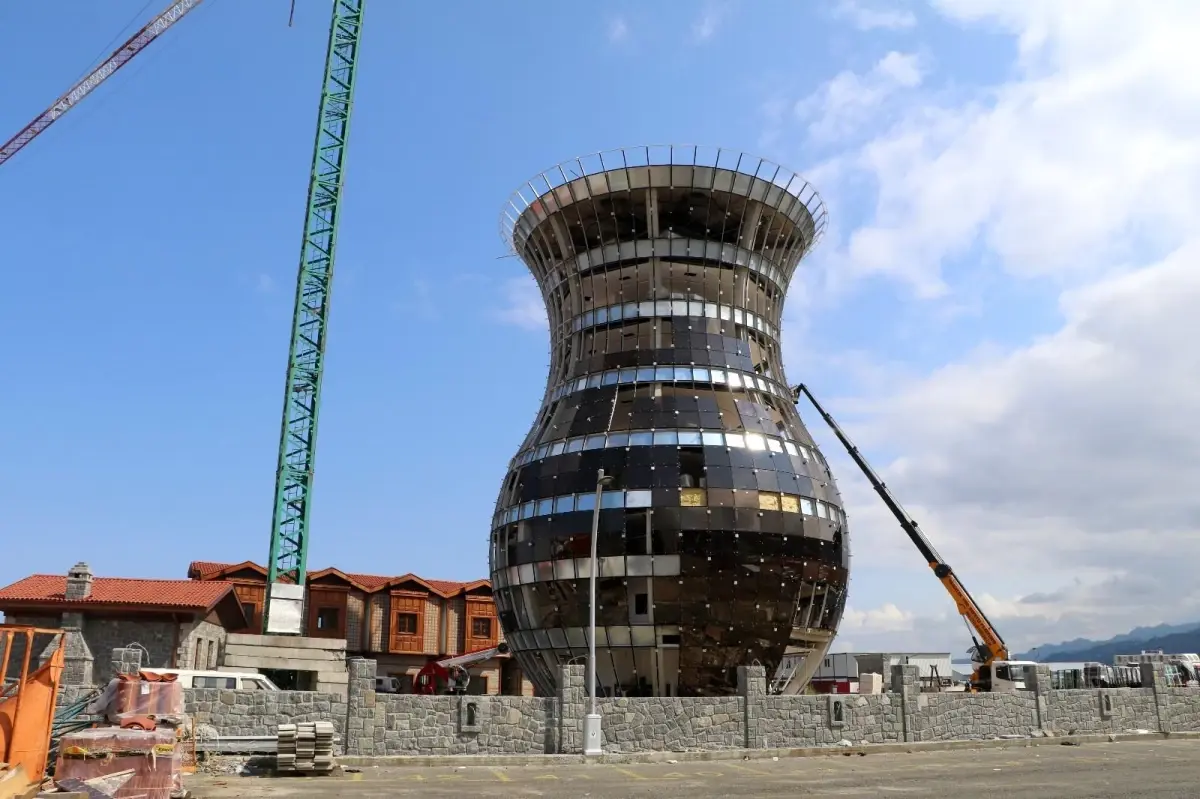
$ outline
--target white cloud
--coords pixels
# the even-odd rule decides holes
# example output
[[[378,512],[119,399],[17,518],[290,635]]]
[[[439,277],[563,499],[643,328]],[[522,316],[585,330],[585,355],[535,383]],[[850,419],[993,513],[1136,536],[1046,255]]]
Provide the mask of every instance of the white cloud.
[[[429,320],[433,320],[441,317],[436,302],[434,288],[429,280],[425,278],[414,278],[412,284],[412,300],[411,307],[419,317]]]
[[[833,11],[834,16],[848,21],[860,30],[873,30],[877,29],[900,30],[914,27],[917,22],[916,15],[907,9],[895,8],[885,8],[875,4],[869,5],[852,0],[839,0]]]
[[[701,42],[711,39],[717,32],[725,16],[726,8],[723,4],[714,1],[706,3],[703,10],[692,26],[692,35],[695,40]]]
[[[892,51],[881,58],[867,74],[860,74],[844,70],[813,93],[796,104],[795,111],[797,118],[808,123],[808,133],[818,140],[831,140],[847,134],[870,119],[883,104],[898,93],[919,86],[924,75],[919,56]]]
[[[619,16],[610,20],[608,28],[608,38],[610,42],[616,43],[621,42],[627,39],[629,34],[629,29],[628,24],[624,17]]]
[[[529,330],[545,330],[549,327],[543,300],[532,277],[510,279],[504,284],[501,290],[504,306],[495,310],[494,315],[500,321]]]
[[[1200,557],[1200,426],[1200,349],[1194,343],[1200,292],[1200,169],[1200,51],[1188,44],[1200,34],[1200,5],[1159,3],[1131,14],[1125,4],[1037,1],[938,0],[938,8],[955,21],[1011,33],[1021,45],[1012,80],[962,97],[921,95],[864,145],[839,151],[823,168],[827,198],[853,183],[876,194],[866,218],[827,236],[825,262],[843,280],[885,277],[913,288],[932,312],[970,290],[960,266],[987,263],[1008,285],[1040,286],[1059,295],[1060,329],[1023,344],[1001,348],[982,341],[970,356],[918,376],[899,368],[885,386],[865,384],[857,397],[828,401],[864,450],[888,453],[875,465],[974,593],[1014,649],[1077,636],[1106,637],[1137,625],[1200,619],[1200,591],[1192,566]],[[835,459],[854,529],[852,607],[896,607],[847,615],[846,633],[860,649],[965,649],[968,640],[961,619],[896,524],[844,459]],[[996,332],[1006,332],[1025,310],[1014,305]],[[868,111],[879,105],[847,104]]]
[[[912,630],[913,616],[910,612],[903,611],[894,604],[888,602],[881,607],[864,611],[857,610],[852,607],[846,607],[840,629],[851,634],[865,630],[873,633],[896,632],[907,632]]]
[[[1200,53],[1186,42],[1200,31],[1200,6],[1167,3],[1135,16],[1119,5],[1097,1],[1083,15],[1070,3],[1042,2],[1010,5],[979,0],[943,0],[941,5],[961,19],[992,21],[1019,35],[1022,51],[1019,79],[978,93],[970,102],[955,106],[915,104],[894,127],[855,155],[857,171],[880,186],[873,221],[852,233],[840,254],[842,267],[860,274],[889,274],[919,287],[939,284],[944,263],[982,241],[1014,275],[1082,279],[1124,266],[1141,245],[1161,246],[1185,234],[1200,206],[1200,137],[1200,85],[1186,78],[1200,69]]]

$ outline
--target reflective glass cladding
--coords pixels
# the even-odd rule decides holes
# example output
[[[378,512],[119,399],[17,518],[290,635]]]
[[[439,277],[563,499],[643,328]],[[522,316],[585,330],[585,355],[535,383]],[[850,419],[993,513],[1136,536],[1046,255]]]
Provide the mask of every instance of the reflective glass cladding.
[[[636,148],[575,160],[540,175],[514,197],[502,220],[505,238],[536,278],[549,313],[552,359],[544,401],[503,482],[492,523],[489,560],[496,602],[507,640],[525,672],[544,695],[553,693],[557,667],[587,655],[589,550],[598,469],[614,478],[599,502],[597,635],[598,681],[607,695],[707,696],[735,693],[737,666],[759,662],[772,674],[785,655],[805,655],[795,682],[805,683],[831,643],[843,611],[848,578],[849,534],[841,500],[827,465],[795,411],[780,357],[779,330],[786,286],[826,225],[823,206],[810,185],[789,171],[746,155],[699,148]]]

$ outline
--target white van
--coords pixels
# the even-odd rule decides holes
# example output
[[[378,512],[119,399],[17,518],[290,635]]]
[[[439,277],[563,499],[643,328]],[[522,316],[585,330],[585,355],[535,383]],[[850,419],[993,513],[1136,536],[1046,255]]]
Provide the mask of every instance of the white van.
[[[162,675],[175,674],[179,683],[185,688],[207,688],[274,691],[280,690],[271,680],[262,674],[246,672],[230,672],[210,670],[191,670],[152,668],[147,668],[140,671]]]
[[[392,676],[376,676],[376,691],[380,693],[401,693],[401,684],[399,678]]]

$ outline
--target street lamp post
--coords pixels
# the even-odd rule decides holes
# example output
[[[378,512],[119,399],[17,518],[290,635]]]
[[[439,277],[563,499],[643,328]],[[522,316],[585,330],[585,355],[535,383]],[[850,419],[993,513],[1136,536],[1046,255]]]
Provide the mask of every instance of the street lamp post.
[[[612,476],[606,476],[604,470],[599,469],[597,476],[590,545],[589,608],[589,633],[587,671],[587,682],[589,701],[589,711],[584,720],[584,756],[594,756],[602,754],[602,740],[601,717],[597,711],[596,696],[596,609],[597,599],[598,549],[597,545],[603,489],[614,481]]]

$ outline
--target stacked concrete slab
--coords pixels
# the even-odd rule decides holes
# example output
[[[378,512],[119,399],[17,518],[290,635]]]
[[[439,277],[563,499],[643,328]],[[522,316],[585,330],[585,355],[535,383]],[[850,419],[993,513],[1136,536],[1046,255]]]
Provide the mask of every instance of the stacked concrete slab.
[[[277,734],[277,745],[276,766],[278,771],[283,771],[327,773],[332,771],[334,764],[333,746],[334,740],[334,726],[329,722],[322,721],[280,725]]]
[[[348,675],[346,660],[346,640],[274,635],[229,634],[226,641],[222,670],[255,672],[265,669],[292,670],[316,673],[315,691],[345,699],[347,695]]]

